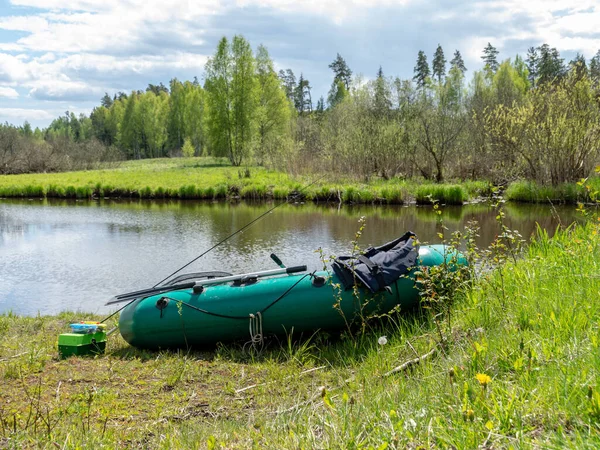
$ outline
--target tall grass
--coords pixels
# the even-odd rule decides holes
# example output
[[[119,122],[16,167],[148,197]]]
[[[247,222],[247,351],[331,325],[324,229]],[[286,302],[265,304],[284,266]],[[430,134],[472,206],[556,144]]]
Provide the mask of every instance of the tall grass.
[[[459,185],[424,184],[416,187],[415,196],[417,204],[432,204],[432,202],[436,201],[442,204],[453,205],[461,205],[469,198],[465,188]]]
[[[511,201],[533,203],[567,203],[574,204],[578,202],[586,202],[590,201],[589,191],[586,186],[595,191],[600,190],[600,178],[596,177],[583,184],[573,183],[566,183],[555,186],[543,185],[529,181],[520,181],[511,183],[508,187],[505,193],[505,197]]]

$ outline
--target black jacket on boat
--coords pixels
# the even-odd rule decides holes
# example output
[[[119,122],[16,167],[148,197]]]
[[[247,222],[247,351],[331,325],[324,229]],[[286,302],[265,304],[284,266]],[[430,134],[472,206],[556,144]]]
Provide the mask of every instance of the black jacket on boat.
[[[409,231],[399,238],[381,246],[368,248],[364,253],[356,257],[346,256],[336,258],[331,266],[342,282],[345,289],[351,288],[357,280],[373,293],[384,290],[401,276],[406,274],[416,265],[418,257],[418,245],[416,245],[416,235]]]

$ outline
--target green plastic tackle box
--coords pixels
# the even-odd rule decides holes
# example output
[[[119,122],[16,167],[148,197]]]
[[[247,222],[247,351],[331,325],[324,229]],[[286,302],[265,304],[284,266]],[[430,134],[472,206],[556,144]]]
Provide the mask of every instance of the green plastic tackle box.
[[[106,333],[103,331],[98,331],[94,333],[87,333],[83,334],[79,333],[66,333],[59,335],[58,342],[58,347],[60,358],[66,358],[72,356],[98,355],[104,353],[106,346]]]

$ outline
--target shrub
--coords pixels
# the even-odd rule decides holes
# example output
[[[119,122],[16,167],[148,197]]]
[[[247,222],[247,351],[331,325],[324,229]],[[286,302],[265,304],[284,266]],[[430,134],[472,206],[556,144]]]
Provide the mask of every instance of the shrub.
[[[467,197],[464,189],[459,185],[445,185],[428,184],[419,186],[416,190],[415,195],[417,204],[432,204],[433,201],[437,201],[443,204],[454,205],[462,205]]]

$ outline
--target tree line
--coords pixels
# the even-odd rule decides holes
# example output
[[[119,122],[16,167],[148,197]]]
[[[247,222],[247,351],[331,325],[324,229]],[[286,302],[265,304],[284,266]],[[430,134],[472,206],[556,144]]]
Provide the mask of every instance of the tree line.
[[[448,178],[485,179],[501,184],[522,177],[545,183],[572,181],[587,176],[599,157],[600,133],[600,51],[589,61],[579,54],[567,64],[556,49],[546,44],[529,48],[526,55],[500,60],[498,50],[489,43],[482,51],[483,68],[466,80],[467,68],[459,50],[455,50],[448,64],[442,45],[438,45],[429,64],[427,53],[419,50],[412,79],[386,76],[381,66],[371,80],[355,74],[339,53],[329,66],[333,75],[327,98],[313,99],[311,83],[302,73],[297,77],[291,69],[276,71],[266,48],[261,45],[254,52],[249,42],[240,35],[230,40],[223,37],[206,65],[203,86],[196,77],[191,81],[171,80],[168,86],[150,84],[145,90],[104,96],[88,117],[67,112],[43,130],[5,125],[0,127],[0,171],[6,173],[86,168],[105,160],[150,158],[180,155],[210,155],[227,157],[234,166],[252,162],[295,172],[325,170],[367,179],[374,177],[419,177],[440,182]]]

